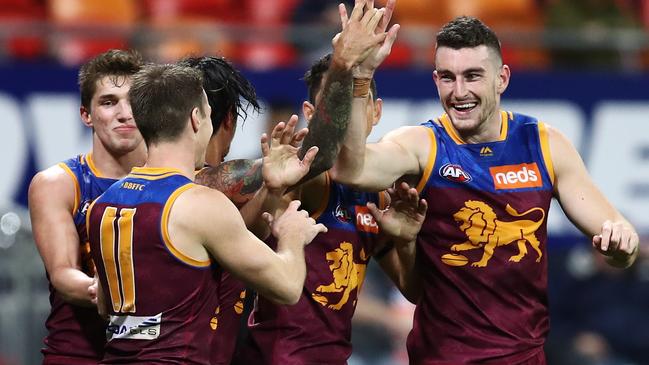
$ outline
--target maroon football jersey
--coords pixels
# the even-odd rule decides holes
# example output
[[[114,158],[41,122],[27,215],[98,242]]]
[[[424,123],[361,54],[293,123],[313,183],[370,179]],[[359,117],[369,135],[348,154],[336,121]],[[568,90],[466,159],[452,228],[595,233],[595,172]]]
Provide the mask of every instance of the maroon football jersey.
[[[216,336],[214,338],[211,365],[230,365],[235,349],[240,328],[242,324],[242,315],[244,308],[244,302],[246,294],[245,284],[241,281],[233,276],[228,271],[222,270],[219,282],[218,294],[219,300],[218,312],[216,316],[217,322]]]
[[[117,182],[95,201],[89,212],[89,236],[92,254],[107,303],[110,319],[106,332],[107,342],[103,363],[182,364],[210,364],[213,339],[217,332],[218,298],[218,274],[216,265],[209,261],[199,261],[185,255],[176,249],[168,234],[167,226],[170,210],[176,198],[185,191],[196,186],[176,170],[147,168],[134,168],[126,178]]]
[[[351,321],[356,305],[358,294],[364,279],[366,267],[375,244],[378,227],[365,205],[369,200],[379,205],[378,194],[358,192],[333,182],[324,200],[328,203],[316,220],[326,225],[329,232],[319,234],[305,249],[307,275],[301,297],[298,303],[292,306],[276,305],[258,295],[255,308],[249,319],[249,339],[241,353],[240,364],[262,364],[285,365],[325,364],[336,365],[345,364],[351,353]],[[275,247],[275,241],[270,241],[271,247]]]
[[[99,317],[96,308],[78,306],[65,302],[61,296],[51,284],[49,284],[51,311],[45,323],[48,333],[44,340],[45,347],[41,350],[44,355],[43,365],[84,365],[95,364],[102,358],[105,342],[105,334],[106,322]],[[75,209],[73,215],[74,222],[79,236],[79,256],[82,271],[92,278],[96,272],[90,255],[86,229],[86,211],[91,202],[117,180],[103,177],[93,164],[91,153],[69,159],[59,164],[72,178],[75,184]]]
[[[502,112],[503,127],[500,140],[488,143],[466,144],[456,134],[447,116],[424,124],[431,137],[431,158],[418,189],[430,205],[417,242],[417,267],[423,283],[423,291],[416,308],[413,328],[408,339],[408,350],[411,364],[439,365],[474,364],[544,364],[543,347],[549,326],[547,288],[546,222],[552,196],[553,175],[545,126],[532,118]]]

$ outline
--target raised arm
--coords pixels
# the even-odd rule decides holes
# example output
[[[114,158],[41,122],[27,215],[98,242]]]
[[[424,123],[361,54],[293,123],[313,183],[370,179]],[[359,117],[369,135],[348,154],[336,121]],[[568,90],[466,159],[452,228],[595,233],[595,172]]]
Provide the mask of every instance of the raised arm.
[[[548,126],[547,129],[550,145],[551,158],[555,177],[554,192],[568,218],[585,234],[591,236],[593,245],[599,252],[608,257],[607,261],[610,265],[624,268],[630,266],[635,260],[638,254],[638,246],[639,238],[633,226],[612,205],[595,185],[590,177],[580,156],[568,139],[557,130]]]
[[[422,160],[425,167],[429,143],[428,133],[422,130],[407,128],[397,130],[387,135],[377,144],[366,145],[366,139],[369,134],[369,124],[367,120],[366,108],[368,100],[367,95],[370,84],[376,70],[390,53],[400,27],[397,23],[387,31],[385,40],[372,50],[367,58],[353,69],[354,85],[354,98],[352,104],[351,122],[331,173],[332,178],[336,181],[366,190],[383,190],[392,185],[395,180],[405,174],[418,174],[422,172],[420,167]],[[395,5],[395,0],[388,0],[384,9],[384,15],[376,30],[377,34],[386,31]],[[346,24],[348,16],[343,5],[340,9],[341,23]]]
[[[337,34],[332,41],[333,47],[333,52],[331,64],[323,80],[322,94],[316,104],[316,110],[312,119],[309,124],[310,133],[306,138],[300,153],[300,157],[304,155],[309,148],[317,146],[320,151],[309,172],[300,182],[306,181],[330,169],[334,163],[349,124],[352,105],[352,98],[353,82],[352,69],[367,58],[372,49],[383,42],[386,36],[384,32],[376,30],[386,13],[386,9],[375,9],[368,5],[374,1],[362,0],[356,0],[354,8],[349,18],[343,20],[341,33]]]
[[[90,295],[89,288],[93,283],[93,279],[81,270],[79,237],[73,219],[73,212],[79,202],[76,202],[76,190],[74,180],[58,165],[36,174],[29,187],[28,202],[34,238],[37,247],[52,285],[65,301],[78,305],[93,306],[92,300],[96,299]]]
[[[299,299],[306,274],[304,255],[304,247],[320,232],[325,232],[326,228],[320,224],[316,225],[314,220],[308,217],[306,211],[298,211],[299,201],[292,202],[286,212],[272,221],[272,229],[278,240],[277,252],[273,252],[269,247],[247,230],[234,205],[222,194],[213,190],[198,187],[189,190],[179,196],[170,213],[170,232],[173,242],[201,242],[203,246],[224,268],[269,299],[281,304],[294,304]],[[185,252],[191,254],[195,247],[185,248]]]

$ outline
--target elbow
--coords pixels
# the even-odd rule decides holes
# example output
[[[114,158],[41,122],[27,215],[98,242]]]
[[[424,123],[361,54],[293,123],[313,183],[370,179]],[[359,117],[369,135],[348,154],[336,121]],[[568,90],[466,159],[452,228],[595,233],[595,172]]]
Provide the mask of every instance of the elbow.
[[[60,274],[56,271],[50,275],[50,281],[52,286],[62,300],[67,303],[79,306],[88,307],[93,307],[94,305],[91,301],[90,296],[87,292],[87,287],[83,288],[70,284],[70,279],[63,273]]]
[[[401,279],[398,285],[399,290],[406,299],[411,303],[417,305],[418,302],[421,296],[422,290],[421,283],[415,279],[415,282],[406,282],[405,280]]]
[[[417,305],[419,298],[419,294],[417,293],[411,293],[404,291],[402,291],[403,296],[412,304]]]
[[[291,290],[292,291],[287,291],[277,295],[268,298],[274,303],[278,305],[286,305],[291,306],[296,304],[299,302],[301,295],[301,290],[297,291]]]
[[[68,289],[60,280],[56,280],[52,278],[51,281],[52,286],[56,291],[59,297],[65,302],[70,304],[87,306],[86,303],[75,295],[75,293]]]
[[[302,283],[298,286],[296,285],[291,288],[285,292],[282,296],[281,301],[282,302],[278,304],[287,305],[294,305],[298,303],[301,297],[303,287],[303,283]]]
[[[329,171],[329,175],[331,179],[337,182],[348,186],[356,189],[360,188],[360,174],[354,174],[348,171],[341,169],[335,164]]]
[[[295,296],[295,294],[288,297],[286,299],[282,304],[291,306],[296,304],[299,302],[301,295],[301,293],[297,293]]]

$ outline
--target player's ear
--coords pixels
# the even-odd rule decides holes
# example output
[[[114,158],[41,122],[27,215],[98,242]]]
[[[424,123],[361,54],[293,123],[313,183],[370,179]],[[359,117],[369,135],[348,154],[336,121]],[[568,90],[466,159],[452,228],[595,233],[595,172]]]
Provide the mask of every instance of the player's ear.
[[[200,127],[201,119],[199,113],[202,113],[201,112],[198,107],[194,107],[190,115],[190,123],[192,127],[194,133],[198,133]]]
[[[315,106],[311,103],[308,101],[304,101],[302,105],[302,110],[303,114],[307,121],[308,122],[311,120],[315,112]]]
[[[373,121],[372,125],[374,126],[378,124],[382,115],[382,108],[383,102],[381,98],[377,98],[374,102],[374,110]]]
[[[80,109],[80,114],[83,124],[89,127],[93,127],[90,111],[90,110],[83,106],[81,106]]]
[[[504,93],[508,85],[510,78],[511,72],[508,66],[508,65],[503,64],[500,68],[498,77],[497,92],[500,94]]]

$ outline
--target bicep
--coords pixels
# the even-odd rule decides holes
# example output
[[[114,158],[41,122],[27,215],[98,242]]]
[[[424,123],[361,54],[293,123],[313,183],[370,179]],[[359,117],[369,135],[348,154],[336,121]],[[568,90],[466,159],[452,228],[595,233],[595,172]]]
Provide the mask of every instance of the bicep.
[[[50,274],[58,268],[78,268],[79,238],[73,218],[72,212],[74,208],[75,194],[74,184],[69,176],[58,174],[52,175],[50,171],[46,173],[39,173],[33,180],[30,186],[28,195],[30,216],[35,243],[44,262],[46,269]]]
[[[403,175],[420,175],[422,171],[420,160],[421,160],[419,150],[428,150],[429,141],[412,140],[409,136],[413,133],[405,134],[398,131],[387,135],[378,142],[366,145],[365,160],[363,172],[358,181],[357,187],[368,190],[376,191],[386,189],[392,186],[393,183]]]
[[[554,193],[567,217],[585,234],[592,235],[599,233],[603,222],[608,219],[615,220],[620,219],[621,215],[611,204],[597,187],[590,176],[578,152],[565,136],[554,129],[548,128],[550,140],[550,147],[555,176]]]
[[[212,212],[212,218],[204,230],[206,248],[226,270],[248,283],[258,285],[263,279],[265,269],[271,266],[278,259],[275,253],[263,242],[247,229],[243,220],[236,208],[229,201],[218,205],[218,211]]]

